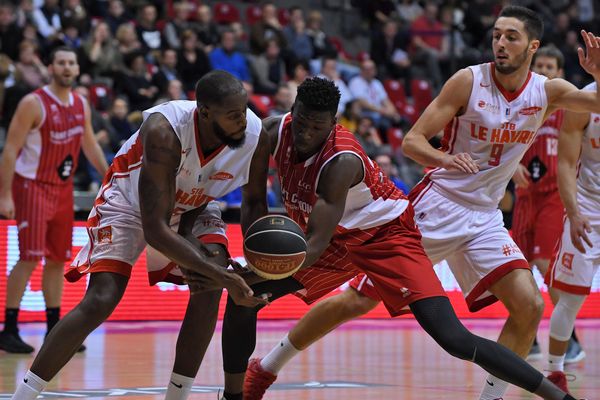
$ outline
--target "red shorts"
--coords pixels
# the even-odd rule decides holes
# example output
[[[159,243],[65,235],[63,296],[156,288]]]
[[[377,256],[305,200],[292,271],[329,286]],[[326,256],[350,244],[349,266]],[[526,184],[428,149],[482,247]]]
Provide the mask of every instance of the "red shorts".
[[[421,235],[414,222],[414,212],[411,205],[400,217],[387,224],[367,230],[373,237],[361,243],[351,244],[339,238],[334,239],[318,261],[310,267],[293,275],[305,287],[297,295],[309,304],[361,273],[366,274],[373,283],[373,287],[378,297],[382,300],[391,316],[395,316],[408,312],[408,305],[415,301],[430,297],[447,296],[421,244]]]
[[[59,185],[46,183],[28,179],[15,174],[13,182],[13,197],[15,204],[15,217],[18,229],[20,260],[27,261],[39,261],[44,257],[52,261],[63,262],[70,260],[71,256],[72,238],[74,214],[73,209],[73,188],[72,184]]]
[[[556,245],[561,234],[563,225],[564,209],[558,190],[546,193],[531,193],[521,194],[518,190],[513,212],[512,235],[514,240],[528,261],[531,261],[538,258],[543,259],[551,259]]]

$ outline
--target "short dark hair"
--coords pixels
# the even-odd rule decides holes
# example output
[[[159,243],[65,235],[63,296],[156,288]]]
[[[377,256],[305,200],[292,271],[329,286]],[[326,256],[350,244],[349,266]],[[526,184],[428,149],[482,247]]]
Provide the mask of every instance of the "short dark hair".
[[[75,54],[76,60],[77,58],[77,53],[73,48],[66,46],[61,46],[54,48],[51,52],[48,58],[48,63],[51,64],[54,62],[57,53],[60,52],[69,52]]]
[[[499,17],[515,18],[523,22],[525,29],[530,40],[541,39],[543,34],[544,26],[543,21],[537,13],[530,9],[519,6],[511,5],[502,9],[499,15]]]
[[[296,99],[301,102],[307,108],[314,111],[329,111],[334,116],[336,115],[340,98],[340,92],[335,83],[329,80],[318,77],[311,77],[306,79],[298,86]]]
[[[542,47],[538,49],[534,55],[533,61],[534,63],[537,57],[545,57],[552,58],[556,59],[557,63],[558,69],[562,69],[564,65],[564,57],[561,51],[554,45],[550,44]]]
[[[244,92],[245,90],[241,81],[231,74],[222,70],[214,70],[204,75],[197,83],[195,90],[196,100],[198,104],[209,105],[222,105],[223,100],[228,96]]]

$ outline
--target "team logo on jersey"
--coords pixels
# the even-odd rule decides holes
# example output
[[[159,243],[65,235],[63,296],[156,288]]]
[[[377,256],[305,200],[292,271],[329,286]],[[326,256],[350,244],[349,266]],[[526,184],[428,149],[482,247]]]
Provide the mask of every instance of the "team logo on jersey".
[[[312,185],[306,182],[300,181],[298,185],[298,186],[304,190],[308,191],[311,190],[312,186]]]
[[[221,180],[219,181],[230,180],[234,178],[234,176],[233,175],[227,172],[221,171],[220,171],[209,177],[209,180]]]
[[[562,266],[570,270],[572,270],[572,264],[574,256],[574,254],[570,253],[564,253],[561,260]]]
[[[534,115],[538,113],[538,112],[542,110],[542,107],[536,106],[531,106],[533,107],[529,107],[521,109],[518,113],[521,115]]]
[[[496,114],[500,113],[500,109],[499,105],[497,105],[485,102],[484,100],[480,100],[478,103],[478,107],[483,110]]]
[[[600,138],[590,138],[592,148],[596,149],[600,149]]]
[[[98,229],[97,233],[98,241],[99,244],[108,244],[112,243],[112,226],[109,225]]]
[[[597,124],[598,123],[600,122],[600,117],[598,116],[596,116],[593,121],[593,122]]]

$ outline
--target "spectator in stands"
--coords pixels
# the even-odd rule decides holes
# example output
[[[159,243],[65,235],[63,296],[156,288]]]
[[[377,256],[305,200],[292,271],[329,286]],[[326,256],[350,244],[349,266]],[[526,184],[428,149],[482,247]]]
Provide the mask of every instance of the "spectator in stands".
[[[355,132],[358,127],[358,123],[361,117],[362,109],[358,100],[354,99],[347,103],[345,108],[343,112],[339,118],[340,125],[344,126],[347,130],[351,132]]]
[[[391,157],[386,153],[381,153],[375,157],[375,161],[379,166],[386,176],[388,176],[398,189],[400,189],[407,196],[410,190],[410,189],[401,179],[398,174],[397,166],[393,162]]]
[[[211,9],[207,4],[201,4],[198,8],[196,14],[196,21],[192,23],[192,28],[196,33],[199,40],[204,47],[204,50],[208,55],[220,41],[220,37],[217,25],[214,21]]]
[[[185,0],[173,3],[174,16],[165,26],[163,32],[166,43],[169,48],[178,50],[181,46],[181,42],[180,37],[183,32],[188,29],[192,29],[192,25],[188,20],[189,15],[192,8],[192,4]]]
[[[381,152],[381,148],[383,144],[381,137],[374,124],[374,121],[368,117],[364,116],[359,119],[356,129],[354,133],[362,147],[370,158],[373,158]]]
[[[64,46],[77,50],[81,48],[83,42],[82,39],[82,35],[80,34],[79,25],[73,20],[62,20],[62,29],[58,34],[55,40],[48,45],[48,48],[53,48],[57,47]]]
[[[32,11],[32,16],[38,32],[44,38],[49,41],[53,41],[60,31],[61,27],[60,13],[59,0],[45,0],[41,8],[37,8]]]
[[[140,8],[137,19],[136,30],[139,42],[140,41],[145,52],[150,51],[154,57],[158,57],[158,53],[162,47],[163,43],[162,33],[158,28],[156,23],[157,21],[157,11],[155,6],[151,4],[143,4]]]
[[[132,110],[144,110],[151,107],[154,103],[158,95],[159,90],[152,81],[152,77],[148,70],[144,56],[142,52],[135,52],[125,57],[127,69],[121,76],[119,86],[124,94],[128,97]]]
[[[161,92],[161,97],[156,100],[155,104],[158,105],[168,101],[177,100],[188,100],[187,96],[183,90],[183,86],[181,81],[177,79],[174,79],[169,81],[166,88],[164,92]]]
[[[429,80],[436,91],[441,88],[442,78],[439,61],[441,55],[443,38],[445,34],[442,23],[438,20],[438,4],[432,0],[428,0],[425,5],[424,14],[413,22],[410,29],[412,37],[412,45],[414,49],[414,55],[413,59],[414,63],[419,65],[424,68],[425,74],[424,78]]]
[[[545,44],[550,43],[554,44],[557,48],[563,46],[566,41],[568,32],[572,30],[571,27],[571,21],[569,15],[565,12],[561,12],[556,15],[554,23],[546,29],[545,29],[543,37]]]
[[[211,64],[209,58],[203,50],[199,49],[197,36],[195,32],[191,30],[183,31],[182,38],[182,46],[178,53],[177,68],[178,72],[183,84],[184,90],[186,93],[194,91],[196,82],[208,72],[212,70]]]
[[[306,25],[302,8],[295,6],[290,8],[290,23],[282,30],[286,38],[288,49],[296,59],[304,59],[309,60],[313,58],[314,53],[311,39],[306,29]]]
[[[23,40],[22,30],[17,26],[16,19],[15,8],[10,2],[4,1],[0,5],[0,53],[4,53],[12,60],[16,60],[19,52],[19,44]]]
[[[120,26],[131,21],[132,17],[127,13],[123,5],[122,0],[109,0],[108,11],[105,21],[108,24],[113,35],[117,35],[117,31]]]
[[[395,5],[393,0],[360,0],[355,2],[356,6],[364,17],[368,20],[371,32],[375,31],[392,16],[395,11]]]
[[[177,52],[173,49],[166,48],[162,51],[160,56],[158,71],[153,75],[153,80],[158,89],[161,96],[164,96],[170,81],[178,79],[179,81],[180,77],[177,68],[177,63],[178,59]]]
[[[121,25],[118,28],[115,35],[118,43],[117,47],[120,58],[119,62],[115,66],[122,70],[126,69],[124,60],[130,53],[142,51],[142,45],[137,36],[134,25],[129,22]]]
[[[252,74],[252,80],[254,84],[254,91],[259,94],[263,94],[272,95],[277,91],[279,86],[285,79],[285,63],[282,57],[280,48],[276,39],[271,39],[267,41],[267,47],[264,53],[257,55],[248,55],[249,66]]]
[[[209,57],[213,69],[218,69],[226,71],[230,73],[240,80],[246,83],[251,83],[251,79],[247,61],[243,54],[235,50],[236,46],[235,35],[232,31],[228,29],[222,32],[221,37],[220,46],[212,50]]]
[[[423,12],[423,8],[419,5],[419,1],[415,0],[400,0],[396,6],[396,11],[401,21],[406,22],[410,24],[417,18],[421,16]]]
[[[321,71],[319,76],[326,78],[333,81],[339,89],[341,95],[338,107],[338,116],[342,114],[346,108],[347,103],[354,98],[348,87],[344,81],[340,78],[339,73],[337,67],[337,57],[323,56],[321,64]]]
[[[274,96],[274,104],[273,108],[269,112],[269,116],[279,116],[290,112],[295,99],[292,96],[289,86],[285,82],[278,87],[277,91]]]
[[[49,82],[49,75],[46,66],[41,62],[39,57],[37,54],[37,49],[35,45],[27,40],[23,40],[19,46],[19,56],[18,61],[16,64],[16,69],[20,75],[22,80],[30,89],[34,89],[40,87]]]
[[[320,58],[325,56],[330,57],[337,57],[338,53],[326,34],[322,29],[322,20],[323,18],[321,12],[317,10],[310,11],[307,21],[307,27],[306,32],[311,40],[311,42],[313,49],[313,58]]]
[[[410,34],[406,29],[400,29],[397,21],[389,20],[383,24],[382,30],[376,32],[372,37],[370,54],[371,58],[380,69],[381,76],[397,79],[402,78],[409,80],[410,76],[410,70],[411,62],[409,56]]]
[[[371,118],[374,122],[376,127],[382,132],[386,132],[394,124],[399,124],[402,120],[402,118],[389,98],[381,81],[376,78],[377,70],[375,63],[369,59],[361,62],[360,74],[352,79],[349,84],[349,88],[352,94],[358,101],[362,109],[362,114]]]
[[[496,18],[497,2],[490,0],[472,0],[470,6],[465,8],[464,25],[465,39],[466,43],[472,47],[486,49],[489,47],[489,42],[488,38],[491,39],[489,32],[492,28]]]
[[[281,49],[287,48],[287,43],[284,35],[282,31],[282,27],[278,19],[276,5],[272,2],[265,2],[262,6],[262,19],[258,22],[251,26],[250,37],[250,49],[253,54],[262,54],[266,49],[268,39],[275,38],[278,42]]]
[[[290,89],[293,100],[296,98],[297,90],[298,86],[310,75],[310,67],[308,61],[304,60],[296,60],[292,65],[288,74],[291,77],[287,83]]]
[[[89,65],[88,71],[94,77],[113,77],[120,60],[120,56],[119,51],[110,31],[109,25],[105,22],[98,22],[92,30],[91,34],[84,44],[83,49],[84,57]]]
[[[119,96],[114,99],[111,109],[109,121],[115,132],[116,146],[113,150],[118,150],[122,145],[136,130],[133,124],[128,120],[129,110],[129,105],[126,98]]]
[[[81,4],[81,0],[64,0],[60,16],[62,26],[65,27],[67,24],[76,27],[81,36],[87,36],[90,28],[90,17],[85,7]]]

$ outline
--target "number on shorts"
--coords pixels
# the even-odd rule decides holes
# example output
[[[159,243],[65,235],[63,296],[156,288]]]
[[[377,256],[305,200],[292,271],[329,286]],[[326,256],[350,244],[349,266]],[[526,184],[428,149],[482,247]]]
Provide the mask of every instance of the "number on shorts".
[[[500,144],[496,143],[497,144],[493,144],[491,150],[490,155],[490,159],[488,163],[489,165],[494,166],[498,166],[500,163],[501,158],[503,150],[504,144]]]

